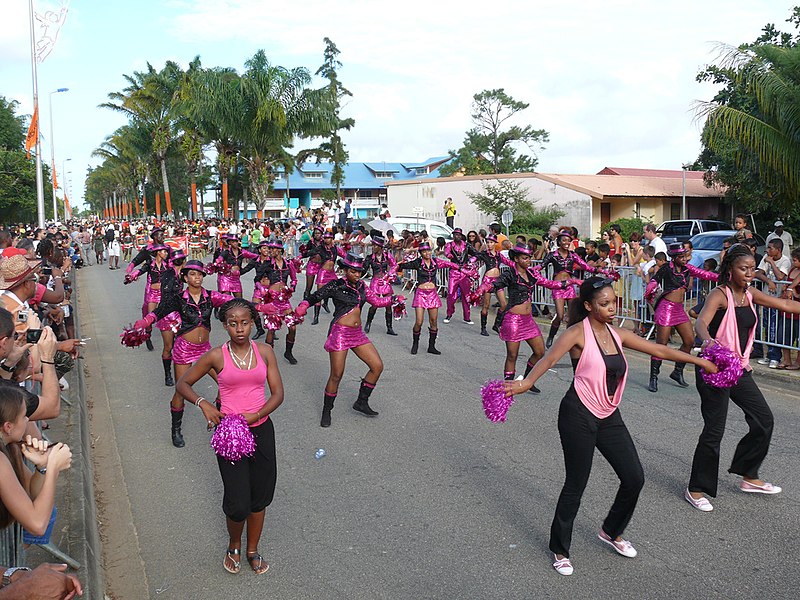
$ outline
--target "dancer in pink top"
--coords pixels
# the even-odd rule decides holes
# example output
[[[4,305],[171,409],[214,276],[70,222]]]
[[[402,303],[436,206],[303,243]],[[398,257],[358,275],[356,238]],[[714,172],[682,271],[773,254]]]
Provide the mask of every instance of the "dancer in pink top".
[[[235,463],[217,456],[224,489],[223,508],[226,518],[229,541],[223,564],[226,571],[236,575],[240,570],[241,540],[245,522],[247,526],[247,546],[246,557],[253,571],[260,576],[270,568],[257,549],[263,527],[266,507],[270,505],[274,495],[276,480],[275,434],[270,414],[282,404],[284,397],[284,389],[273,350],[269,345],[249,340],[254,323],[259,317],[254,304],[242,299],[233,299],[220,306],[219,317],[230,337],[228,342],[207,352],[178,380],[177,389],[184,398],[199,407],[210,426],[218,424],[223,415],[240,414],[245,417],[256,442],[256,450],[252,457],[244,457]],[[205,376],[216,372],[220,395],[220,410],[192,390],[192,385]]]
[[[732,388],[717,388],[707,385],[700,377],[696,377],[696,384],[701,400],[701,408],[704,424],[694,455],[690,480],[683,497],[693,506],[704,513],[714,509],[704,494],[716,497],[721,443],[725,428],[729,399],[739,406],[744,413],[749,430],[738,444],[728,471],[741,476],[740,489],[744,492],[767,494],[776,494],[782,491],[779,486],[763,481],[759,476],[759,469],[768,452],[774,425],[773,415],[762,393],[753,379],[749,359],[757,324],[755,303],[789,313],[800,313],[800,303],[768,295],[749,286],[754,278],[756,263],[748,247],[737,243],[728,250],[720,267],[719,286],[710,292],[695,325],[695,330],[705,346],[717,342],[736,353],[740,358],[745,372]]]
[[[644,474],[634,444],[618,408],[626,384],[627,362],[622,352],[624,347],[669,360],[685,360],[713,372],[718,371],[711,362],[667,347],[646,341],[631,331],[613,326],[617,305],[612,279],[594,276],[581,283],[579,296],[570,308],[569,321],[572,325],[558,338],[552,348],[536,365],[525,379],[505,382],[507,394],[523,394],[566,353],[570,353],[575,371],[574,380],[561,402],[558,419],[558,427],[564,454],[566,476],[552,524],[549,546],[554,555],[554,567],[561,575],[570,575],[574,572],[569,556],[573,525],[590,472],[595,448],[606,458],[620,478],[620,486],[610,510],[598,534],[598,538],[609,545],[620,555],[633,558],[637,553],[633,546],[621,537],[633,514],[644,480]]]

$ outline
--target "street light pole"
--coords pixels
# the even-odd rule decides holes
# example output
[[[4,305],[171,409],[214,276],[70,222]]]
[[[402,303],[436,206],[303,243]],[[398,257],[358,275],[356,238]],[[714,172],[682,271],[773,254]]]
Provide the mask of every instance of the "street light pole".
[[[68,88],[58,88],[58,89],[50,92],[49,95],[50,129],[51,163],[53,173],[51,173],[53,197],[53,208],[54,214],[53,218],[54,222],[58,220],[57,200],[56,191],[56,178],[55,169],[54,146],[53,109],[52,111],[52,97],[54,93],[59,93],[68,91]],[[66,211],[65,213],[65,221],[66,219]]]
[[[34,26],[34,19],[33,0],[29,0],[29,21],[33,96],[34,115],[36,122],[32,122],[32,127],[35,127],[35,150],[36,172],[37,206],[37,219],[39,228],[43,229],[45,225],[43,181],[42,175],[41,156],[40,151],[41,147],[40,138],[40,118],[38,112],[38,85],[36,49],[35,48],[36,42]]]
[[[687,219],[686,189],[686,174],[687,170],[691,168],[692,164],[686,163],[682,165],[682,198],[681,219]]]
[[[67,221],[67,189],[68,191],[67,179],[66,162],[71,161],[71,158],[66,158],[62,163],[62,179],[64,182],[64,186],[63,188],[64,192],[63,196],[64,214],[64,220]]]

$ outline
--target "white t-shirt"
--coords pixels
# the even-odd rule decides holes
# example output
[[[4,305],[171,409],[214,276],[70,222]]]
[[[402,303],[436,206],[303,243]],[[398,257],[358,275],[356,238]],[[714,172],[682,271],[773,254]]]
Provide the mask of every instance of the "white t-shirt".
[[[212,225],[207,228],[207,231],[209,238],[216,238],[218,235],[218,229],[217,227]]]
[[[791,260],[787,257],[782,255],[779,259],[775,261],[776,267],[785,275],[787,275],[791,269]],[[767,262],[767,257],[765,256],[758,265],[757,269],[762,271],[769,277],[778,280],[771,264]]]
[[[778,238],[782,240],[784,245],[782,251],[783,255],[790,258],[791,248],[793,244],[793,240],[791,234],[785,231],[779,236],[774,233],[776,232],[771,232],[766,239],[767,245],[770,241],[770,240]]]
[[[642,269],[642,274],[644,278],[650,277],[648,273],[649,271],[656,263],[655,259],[651,259],[643,264],[641,267]]]
[[[657,236],[654,239],[649,241],[648,245],[654,248],[656,253],[661,252],[667,255],[667,246],[663,239]]]
[[[228,232],[230,234],[237,235],[239,230],[239,229],[238,225],[234,222],[232,222],[229,227]]]

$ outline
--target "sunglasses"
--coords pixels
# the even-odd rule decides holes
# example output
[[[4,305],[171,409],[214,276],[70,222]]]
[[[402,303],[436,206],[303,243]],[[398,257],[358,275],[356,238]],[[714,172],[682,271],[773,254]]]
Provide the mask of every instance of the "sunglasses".
[[[613,286],[615,279],[608,277],[601,280],[597,281],[592,284],[592,289],[599,289],[606,286]]]

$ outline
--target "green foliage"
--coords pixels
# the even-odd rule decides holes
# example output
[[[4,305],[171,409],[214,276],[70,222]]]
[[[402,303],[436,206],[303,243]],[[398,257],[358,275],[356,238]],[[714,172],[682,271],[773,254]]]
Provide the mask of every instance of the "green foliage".
[[[462,147],[456,151],[450,150],[451,161],[440,168],[441,176],[449,176],[459,172],[468,175],[498,173],[529,172],[534,171],[538,162],[535,153],[544,149],[544,145],[549,141],[549,133],[543,129],[535,129],[529,125],[522,127],[514,125],[503,129],[507,121],[518,113],[528,108],[529,104],[515,100],[504,92],[503,88],[491,90],[485,90],[473,96],[472,112],[471,116],[474,127],[467,132]],[[520,154],[517,147],[523,143],[534,155]]]
[[[483,194],[467,192],[466,196],[483,212],[492,216],[499,222],[504,211],[510,209],[514,213],[513,224],[515,230],[530,231],[545,231],[560,218],[564,216],[564,212],[557,208],[551,207],[544,209],[536,209],[535,204],[536,200],[531,200],[528,196],[528,191],[520,181],[499,179],[494,183],[482,182]]]
[[[645,225],[652,222],[652,220],[639,218],[639,217],[617,219],[609,223],[601,223],[600,234],[604,231],[608,230],[609,225],[616,224],[620,226],[622,239],[626,242],[629,242],[631,233],[636,232],[642,234]],[[597,239],[601,238],[599,234]]]
[[[15,114],[19,103],[13,100],[8,100],[4,97],[0,95],[0,148],[8,150],[20,150],[23,146],[26,134],[26,124],[24,118]]]

